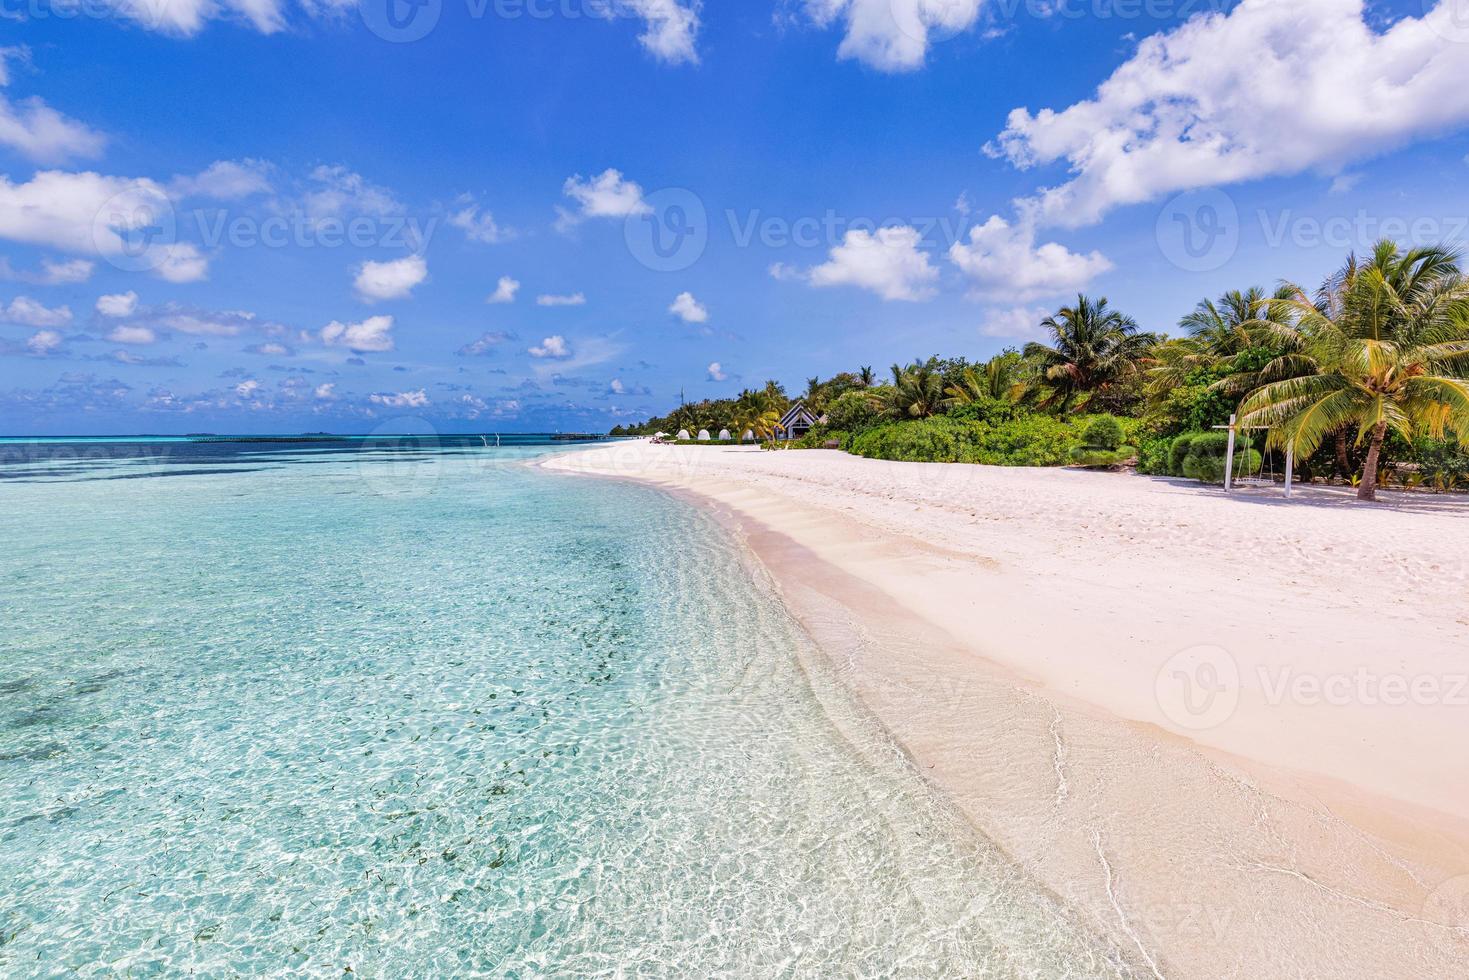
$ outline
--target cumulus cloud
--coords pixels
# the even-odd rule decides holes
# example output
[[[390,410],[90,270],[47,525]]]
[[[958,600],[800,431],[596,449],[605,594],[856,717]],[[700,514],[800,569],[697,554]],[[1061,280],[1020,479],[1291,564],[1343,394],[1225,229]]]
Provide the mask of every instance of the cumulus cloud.
[[[692,294],[686,291],[678,295],[668,311],[679,317],[686,323],[704,323],[710,318],[707,308],[700,304]]]
[[[492,213],[487,209],[483,209],[470,198],[461,198],[457,203],[462,206],[449,214],[448,223],[453,227],[460,229],[470,241],[485,244],[499,244],[512,240],[516,234],[514,230],[499,224]]]
[[[883,227],[874,233],[861,229],[848,230],[842,244],[831,249],[828,262],[811,269],[804,277],[811,285],[819,287],[854,286],[876,293],[885,300],[921,301],[932,297],[939,272],[932,266],[926,253],[919,250],[920,236],[916,229],[907,226]],[[791,272],[781,265],[770,270],[779,279]]]
[[[58,332],[51,330],[42,330],[36,332],[27,340],[26,345],[30,352],[37,355],[45,355],[55,350],[61,346],[63,339]]]
[[[1196,17],[1176,29],[1152,35],[1088,98],[1059,111],[1016,108],[988,151],[1022,168],[1065,161],[1073,176],[1063,184],[1042,190],[1035,204],[1042,222],[1074,227],[1096,221],[1112,208],[1149,201],[1169,193],[1315,170],[1334,175],[1348,164],[1469,123],[1469,26],[1456,19],[1459,0],[1439,0],[1421,17],[1403,17],[1381,32],[1370,25],[1364,0],[1244,0],[1228,12]]]
[[[99,132],[58,112],[37,96],[13,102],[4,94],[0,92],[0,146],[7,146],[33,162],[43,164],[56,164],[75,159],[93,158],[101,155],[106,140]],[[30,64],[29,48],[23,46],[0,47],[0,87],[7,87],[11,80],[10,63]]]
[[[545,294],[538,296],[536,301],[537,305],[544,307],[556,307],[581,306],[586,304],[586,296],[580,292],[567,295],[559,295]]]
[[[514,335],[503,331],[493,331],[484,333],[476,340],[458,349],[457,354],[464,357],[481,356],[491,353],[497,348],[515,339]]]
[[[728,376],[724,370],[720,362],[716,361],[709,364],[707,370],[707,379],[711,381],[720,382],[728,380]]]
[[[986,223],[971,228],[968,242],[954,242],[949,251],[949,259],[972,279],[976,297],[1001,296],[1023,303],[1042,297],[1078,291],[1095,277],[1111,269],[1112,263],[1096,250],[1083,256],[1054,241],[1036,246],[1036,230],[1032,221],[1024,218],[1014,226],[999,216],[992,216]]]
[[[391,332],[394,322],[393,316],[381,315],[370,317],[359,323],[345,324],[334,320],[320,331],[321,341],[328,346],[344,347],[357,352],[385,352],[393,350],[395,345]]]
[[[700,0],[690,0],[687,4],[672,0],[625,0],[627,8],[645,20],[646,29],[639,37],[640,43],[659,60],[671,64],[689,63],[696,64],[699,60],[696,45],[696,38],[700,24],[698,13]]]
[[[972,28],[977,20],[982,0],[806,0],[806,10],[819,26],[828,26],[840,20],[846,31],[837,53],[840,58],[858,60],[878,70],[892,72],[910,71],[922,67],[931,44]]]
[[[191,176],[178,175],[169,183],[169,189],[176,198],[196,196],[228,201],[239,200],[255,195],[270,193],[273,187],[269,178],[270,167],[268,163],[253,158],[239,161],[217,161],[198,174]]]
[[[0,257],[0,279],[17,281],[40,285],[74,285],[88,281],[95,270],[95,262],[83,259],[57,260],[46,258],[41,259],[41,269],[37,271],[15,269],[6,257]]]
[[[589,180],[577,175],[566,179],[562,192],[576,203],[575,211],[558,206],[558,228],[565,230],[583,220],[591,218],[620,218],[651,213],[651,208],[644,200],[642,186],[625,178],[620,171],[610,168]]]
[[[354,286],[360,298],[368,302],[405,298],[409,296],[414,288],[426,280],[428,272],[426,260],[422,256],[412,255],[405,258],[383,262],[366,261],[359,267],[354,282]]]
[[[287,357],[293,356],[294,351],[286,345],[275,341],[269,341],[244,347],[244,352],[264,356]]]
[[[173,283],[191,282],[206,278],[208,262],[193,244],[163,240],[149,241],[145,233],[152,226],[172,219],[172,203],[162,187],[150,179],[106,176],[93,172],[71,173],[53,170],[36,172],[28,182],[17,184],[0,174],[0,238],[57,249],[73,254],[98,255],[132,269],[146,269]]]
[[[374,393],[369,396],[369,400],[372,404],[394,408],[423,408],[429,404],[429,399],[424,389],[419,389],[414,391],[391,393]]]
[[[119,318],[131,316],[136,310],[138,305],[138,294],[132,290],[125,293],[104,295],[96,300],[96,309],[99,314],[106,317]]]
[[[315,168],[309,176],[310,186],[301,197],[301,209],[310,221],[319,222],[329,219],[340,219],[354,215],[384,217],[402,213],[402,205],[390,191],[371,183],[359,174],[341,165],[322,165]]]
[[[509,276],[501,276],[498,281],[496,291],[487,298],[486,302],[492,304],[506,304],[513,303],[521,286],[520,282]]]
[[[107,335],[107,340],[113,343],[120,343],[134,345],[150,345],[155,343],[158,339],[154,330],[146,326],[134,325],[119,325],[111,330]]]
[[[528,353],[535,358],[548,359],[569,359],[574,353],[562,335],[554,335],[544,338],[541,344],[528,349]]]
[[[64,326],[72,322],[72,313],[68,306],[49,308],[39,302],[24,296],[18,296],[12,300],[8,306],[0,310],[0,321],[13,324],[39,328],[44,328]]]
[[[335,383],[324,383],[317,386],[314,391],[314,395],[316,399],[326,401],[332,400],[336,398],[335,389]]]

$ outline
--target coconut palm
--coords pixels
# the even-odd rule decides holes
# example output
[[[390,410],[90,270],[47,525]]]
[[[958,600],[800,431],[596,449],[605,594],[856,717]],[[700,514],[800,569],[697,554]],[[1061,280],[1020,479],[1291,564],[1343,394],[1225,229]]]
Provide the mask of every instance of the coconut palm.
[[[1024,349],[1025,357],[1036,362],[1053,393],[1045,402],[1068,411],[1094,393],[1104,391],[1133,376],[1157,339],[1154,335],[1141,332],[1132,318],[1109,308],[1106,297],[1095,301],[1081,294],[1075,306],[1064,307],[1041,322],[1041,327],[1051,333],[1051,344],[1031,342]]]
[[[901,418],[926,418],[938,413],[942,408],[944,400],[944,388],[943,379],[935,359],[916,361],[905,368],[895,364],[891,367],[892,383],[888,398],[890,411]]]
[[[1328,437],[1348,426],[1357,428],[1357,442],[1368,444],[1357,497],[1375,501],[1381,448],[1390,429],[1409,439],[1423,433],[1440,439],[1448,429],[1469,445],[1469,283],[1460,273],[1456,253],[1440,247],[1403,250],[1394,242],[1382,241],[1367,261],[1353,260],[1310,301],[1299,287],[1290,287],[1294,298],[1286,302],[1296,321],[1273,328],[1288,351],[1260,373],[1266,381],[1241,404],[1242,424],[1271,426],[1269,443],[1276,448],[1293,447],[1300,456],[1310,455]]]
[[[876,383],[876,374],[874,370],[871,366],[862,366],[859,371],[857,377],[862,388],[872,388]]]
[[[1187,332],[1187,336],[1162,341],[1152,350],[1148,390],[1149,397],[1158,397],[1184,384],[1189,376],[1199,369],[1216,368],[1262,347],[1275,347],[1273,326],[1289,323],[1290,315],[1284,303],[1293,298],[1290,288],[1283,285],[1270,297],[1256,286],[1244,291],[1230,290],[1216,300],[1202,299],[1193,311],[1179,321],[1179,326]]]
[[[1026,387],[1023,377],[1023,362],[1019,355],[1012,350],[995,356],[983,365],[966,367],[957,381],[945,390],[951,405],[964,405],[987,401],[1019,402],[1025,395]]]

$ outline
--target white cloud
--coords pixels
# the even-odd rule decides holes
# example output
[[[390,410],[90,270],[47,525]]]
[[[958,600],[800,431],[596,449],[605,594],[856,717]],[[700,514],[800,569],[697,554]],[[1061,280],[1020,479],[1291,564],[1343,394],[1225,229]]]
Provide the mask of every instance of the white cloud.
[[[659,60],[672,64],[687,63],[695,64],[699,61],[695,41],[700,24],[698,13],[700,0],[692,0],[687,6],[677,0],[626,0],[627,7],[646,21],[646,30],[639,37],[640,43]]]
[[[301,207],[309,220],[316,222],[356,215],[384,217],[400,213],[403,207],[389,190],[370,183],[360,175],[340,165],[331,166],[323,165],[315,168],[309,176],[314,187],[303,195]]]
[[[0,145],[8,146],[35,163],[53,164],[79,158],[92,158],[100,156],[106,141],[101,134],[87,126],[56,111],[37,96],[14,102],[0,93]],[[10,62],[28,64],[30,60],[29,48],[22,46],[0,47],[0,87],[8,86],[11,80]]]
[[[247,380],[235,385],[234,390],[237,396],[241,398],[248,398],[255,394],[259,390],[261,386],[259,382],[255,380]]]
[[[471,200],[461,199],[460,203],[465,205],[458,210],[451,212],[447,220],[450,225],[461,230],[470,241],[486,244],[499,244],[512,240],[517,233],[512,229],[500,225],[489,210],[483,209]]]
[[[314,391],[315,398],[319,400],[331,400],[335,399],[335,383],[324,383],[317,386]]]
[[[90,279],[95,269],[95,263],[82,259],[59,261],[48,259],[42,259],[43,274],[37,280],[44,285],[70,285],[83,283]]]
[[[845,34],[837,52],[840,58],[858,60],[874,68],[888,72],[909,71],[922,67],[931,44],[969,29],[975,24],[982,0],[805,0],[808,13],[818,25],[827,26],[840,18],[845,27]]]
[[[223,200],[239,200],[258,194],[268,193],[273,189],[269,177],[270,166],[265,161],[246,159],[241,161],[217,161],[195,176],[177,176],[170,182],[169,189],[174,196],[180,198],[195,196]]]
[[[709,363],[707,370],[707,379],[711,381],[720,382],[726,381],[728,377],[719,361]]]
[[[75,254],[98,255],[130,269],[146,269],[171,282],[192,282],[206,277],[209,262],[192,244],[158,241],[136,248],[135,232],[149,223],[169,225],[173,218],[172,204],[164,190],[152,180],[114,177],[87,172],[40,171],[27,183],[17,184],[0,174],[0,238],[55,248]]]
[[[1036,246],[1036,228],[1026,218],[1014,225],[994,215],[985,224],[972,227],[968,242],[955,242],[949,251],[949,259],[972,278],[977,296],[1003,297],[1020,302],[1081,290],[1093,278],[1111,269],[1113,264],[1100,253],[1079,254],[1054,241]]]
[[[334,321],[322,329],[320,335],[322,342],[329,346],[337,346],[363,352],[386,352],[394,349],[394,342],[391,333],[395,319],[391,316],[378,315],[368,318],[360,323],[346,324]]]
[[[381,301],[408,297],[413,289],[424,281],[428,273],[426,260],[422,256],[412,255],[404,258],[385,262],[366,261],[359,267],[354,284],[359,297],[365,301]]]
[[[502,331],[494,331],[482,334],[480,338],[458,349],[457,354],[464,357],[482,356],[490,353],[507,342],[515,339],[513,335]]]
[[[419,389],[414,391],[382,394],[376,393],[369,395],[369,400],[374,404],[394,408],[423,408],[429,404],[429,400],[424,389]]]
[[[1196,17],[1176,29],[1147,37],[1091,98],[1058,111],[1013,109],[1006,128],[988,150],[1022,168],[1065,161],[1074,175],[1062,185],[1042,190],[1036,204],[1040,220],[1071,227],[1095,222],[1114,207],[1148,201],[1173,192],[1317,170],[1332,175],[1348,164],[1469,123],[1469,24],[1456,22],[1459,0],[1440,0],[1422,17],[1403,17],[1381,32],[1366,23],[1363,0],[1243,0],[1229,12]]]
[[[586,304],[586,296],[580,292],[567,295],[559,295],[545,294],[538,296],[536,301],[537,305],[544,307],[557,307],[582,306]]]
[[[208,266],[208,259],[191,243],[179,242],[159,248],[154,272],[157,276],[169,282],[179,284],[200,281],[207,278]]]
[[[283,344],[271,341],[259,344],[245,348],[245,352],[267,356],[285,357],[293,354],[292,350]]]
[[[1038,325],[1050,314],[1045,308],[1016,307],[1007,309],[994,309],[986,312],[979,330],[981,336],[993,338],[1023,340],[1040,339],[1044,333]]]
[[[107,317],[118,318],[131,316],[137,308],[138,302],[137,292],[129,291],[125,293],[104,295],[98,298],[96,305],[97,313]]]
[[[527,350],[534,358],[565,359],[572,357],[574,353],[562,335],[553,335],[545,338],[540,345],[533,346]]]
[[[44,355],[59,347],[63,341],[62,335],[53,330],[40,330],[33,334],[27,341],[27,346],[33,354]]]
[[[520,282],[509,276],[503,276],[499,278],[496,290],[485,302],[493,304],[506,304],[513,303],[521,286]]]
[[[151,328],[145,326],[131,325],[119,325],[109,332],[106,339],[111,342],[138,345],[151,345],[157,341],[157,336]]]
[[[29,297],[19,296],[12,300],[8,307],[0,309],[0,321],[20,325],[39,328],[64,326],[72,322],[72,313],[68,306],[49,308]]]
[[[233,337],[255,326],[254,314],[242,311],[232,311],[220,313],[197,311],[181,311],[174,307],[156,318],[155,322],[163,328],[194,336]]]
[[[208,21],[225,18],[243,20],[262,34],[274,34],[286,26],[282,0],[109,0],[109,4],[119,15],[133,20],[148,30],[181,37],[191,37],[199,33]]]
[[[921,301],[932,297],[939,272],[930,262],[927,254],[917,249],[921,239],[918,230],[905,226],[879,228],[874,234],[862,229],[848,230],[842,244],[831,249],[829,261],[810,270],[806,277],[810,284],[817,287],[854,286],[874,292],[885,300]],[[771,272],[779,278],[785,274],[784,266]]]
[[[590,180],[577,175],[568,178],[563,185],[563,193],[577,203],[577,209],[574,213],[558,206],[558,228],[565,230],[584,219],[593,218],[620,218],[651,213],[651,207],[644,201],[642,187],[635,182],[625,179],[620,171],[610,168]]]
[[[615,378],[610,381],[608,389],[608,393],[614,395],[623,395],[626,391],[625,384],[619,379]]]
[[[690,292],[683,292],[678,295],[668,311],[681,318],[687,323],[705,323],[710,318],[707,308],[700,304]]]

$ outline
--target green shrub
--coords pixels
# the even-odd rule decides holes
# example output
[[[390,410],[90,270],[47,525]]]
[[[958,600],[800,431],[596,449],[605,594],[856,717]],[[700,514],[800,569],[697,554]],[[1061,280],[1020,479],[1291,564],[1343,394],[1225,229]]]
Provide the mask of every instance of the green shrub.
[[[1172,472],[1170,468],[1170,453],[1173,440],[1167,437],[1152,436],[1139,441],[1138,448],[1139,463],[1137,468],[1140,473],[1152,475],[1168,475]]]
[[[1114,451],[1124,444],[1124,434],[1122,425],[1117,418],[1110,415],[1100,415],[1091,419],[1082,433],[1081,446],[1089,449]]]
[[[990,465],[1040,467],[1059,466],[1065,465],[1078,441],[1076,431],[1064,421],[1047,415],[1023,414],[1011,420],[991,427],[984,435],[979,446],[965,457],[963,461]]]
[[[1196,435],[1190,441],[1187,455],[1182,464],[1182,475],[1207,483],[1223,484],[1230,436],[1224,432],[1209,432]],[[1246,443],[1237,446],[1233,465],[1236,477],[1256,475],[1263,465],[1263,456],[1251,446]]]
[[[1203,433],[1186,433],[1175,438],[1172,442],[1169,450],[1167,472],[1174,476],[1186,476],[1184,469],[1185,462],[1190,453],[1193,440]]]
[[[877,459],[923,462],[959,462],[977,446],[984,429],[978,424],[941,416],[927,419],[885,424],[857,434],[851,440],[849,451],[860,456]]]
[[[879,424],[882,418],[880,404],[868,391],[862,390],[847,391],[835,399],[828,408],[826,413],[828,426],[832,429],[848,432],[859,432]]]

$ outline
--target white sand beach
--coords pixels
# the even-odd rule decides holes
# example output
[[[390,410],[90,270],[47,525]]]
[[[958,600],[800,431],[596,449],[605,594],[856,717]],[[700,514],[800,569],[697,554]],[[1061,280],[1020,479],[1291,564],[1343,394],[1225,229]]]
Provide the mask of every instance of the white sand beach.
[[[1425,494],[1365,507],[1334,491],[1308,487],[1287,503],[1277,491],[1224,492],[1190,483],[1102,473],[877,462],[834,452],[659,446],[639,441],[552,457],[546,465],[561,471],[638,480],[690,495],[738,527],[797,617],[831,659],[850,688],[979,830],[1161,977],[1463,977],[1469,953],[1469,501]]]

